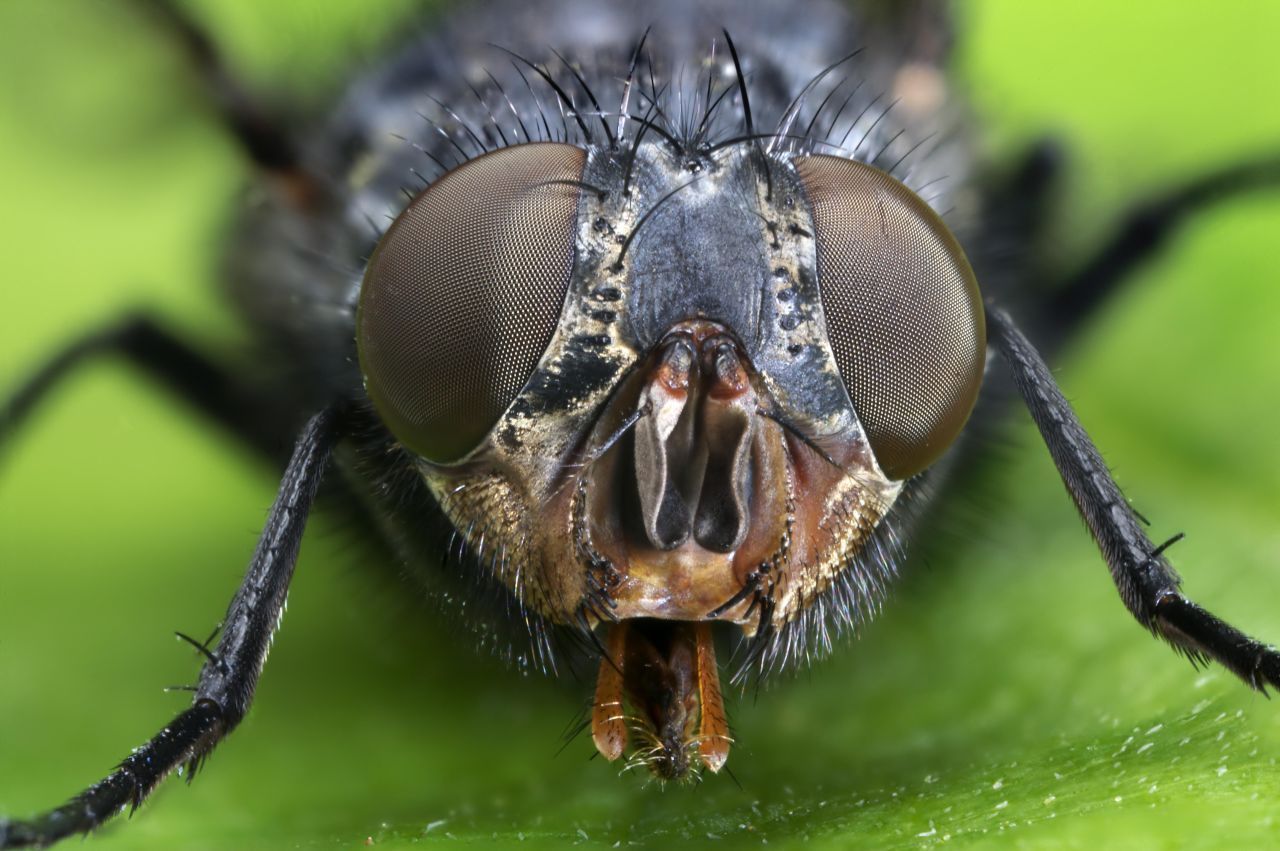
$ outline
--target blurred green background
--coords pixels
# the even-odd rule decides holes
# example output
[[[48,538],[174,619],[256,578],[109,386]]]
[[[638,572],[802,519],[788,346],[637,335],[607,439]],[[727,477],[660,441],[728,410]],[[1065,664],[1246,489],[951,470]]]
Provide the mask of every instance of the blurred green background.
[[[1280,848],[1280,710],[1216,669],[1196,672],[1130,621],[1025,417],[1016,416],[984,480],[968,490],[928,564],[917,564],[877,625],[810,673],[734,701],[736,779],[663,790],[595,759],[586,737],[555,753],[589,686],[521,678],[474,654],[360,574],[376,570],[327,522],[310,527],[286,619],[251,715],[190,789],[171,781],[139,815],[91,840],[91,848],[329,848],[494,841],[550,847],[694,841],[825,847]],[[186,703],[160,687],[191,680],[199,662],[171,631],[205,632],[223,614],[274,492],[277,475],[121,367],[104,363],[77,374],[0,457],[0,813],[26,814],[59,801],[100,775]],[[0,229],[5,265],[0,312],[0,387],[11,384],[78,329],[143,304],[204,341],[233,341],[236,331],[208,287],[219,231],[247,173],[234,148],[182,86],[180,58],[136,17],[98,0],[8,0],[0,6]],[[1192,596],[1254,634],[1280,641],[1280,197],[1260,193],[1204,215],[1062,357],[1057,375],[1158,538],[1187,530],[1173,554]],[[1050,130],[1067,140],[1074,158],[1055,250],[1064,264],[1080,259],[1129,201],[1215,165],[1280,149],[1280,6],[1273,3],[987,2],[963,6],[961,67],[987,121],[993,159]],[[283,90],[316,91],[415,4],[221,1],[195,4],[249,80]]]

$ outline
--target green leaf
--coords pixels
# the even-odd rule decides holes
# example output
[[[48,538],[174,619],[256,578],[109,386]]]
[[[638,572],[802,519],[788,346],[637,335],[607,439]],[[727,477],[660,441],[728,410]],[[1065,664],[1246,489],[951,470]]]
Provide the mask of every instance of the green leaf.
[[[587,737],[561,745],[591,686],[518,676],[475,654],[405,588],[385,589],[333,519],[320,518],[309,531],[289,611],[251,715],[190,788],[171,780],[140,813],[93,838],[92,848],[319,848],[447,844],[663,846],[681,841],[815,847],[1252,848],[1275,846],[1280,711],[1217,668],[1196,672],[1130,621],[1026,417],[1016,413],[980,481],[965,483],[876,625],[808,672],[733,699],[733,774],[691,788],[658,786],[591,757]],[[185,696],[159,690],[191,679],[199,661],[171,632],[205,632],[225,610],[275,489],[274,473],[121,367],[104,363],[72,379],[0,458],[0,812],[23,815],[59,802],[101,775],[184,706]],[[234,149],[180,85],[180,59],[122,5],[11,0],[0,8],[0,229],[7,251],[0,339],[0,386],[7,386],[76,330],[144,303],[202,340],[231,340],[237,332],[210,292],[218,235],[245,175]],[[1280,202],[1262,193],[1203,215],[1129,285],[1062,359],[1058,376],[1157,539],[1188,532],[1171,553],[1191,596],[1255,635],[1280,639],[1280,379]],[[1075,2],[1058,6],[990,0],[964,9],[961,68],[983,114],[994,158],[1011,156],[1040,131],[1058,132],[1073,154],[1054,257],[1078,263],[1128,205],[1154,190],[1250,154],[1277,153],[1280,7],[1260,0],[1213,11],[1189,4]],[[350,44],[369,45],[412,4],[243,3],[196,4],[256,83],[317,89]]]

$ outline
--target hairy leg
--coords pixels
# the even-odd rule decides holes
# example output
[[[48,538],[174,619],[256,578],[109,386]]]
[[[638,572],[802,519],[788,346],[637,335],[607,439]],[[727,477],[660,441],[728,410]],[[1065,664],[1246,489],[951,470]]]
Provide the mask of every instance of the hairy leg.
[[[332,407],[314,416],[300,433],[242,584],[231,601],[215,648],[202,647],[207,659],[201,670],[191,707],[176,717],[152,739],[126,757],[112,773],[61,806],[27,820],[0,819],[0,848],[40,847],[76,833],[88,833],[127,806],[134,811],[165,776],[183,764],[193,773],[206,755],[242,720],[249,709],[273,634],[279,624],[306,522],[333,447],[341,435],[340,415]]]
[[[170,0],[133,0],[134,4],[148,14],[177,41],[199,78],[209,102],[251,161],[264,170],[284,174],[301,172],[300,160],[295,141],[273,110],[269,110],[228,68],[217,45],[205,30],[181,5]]]
[[[1211,659],[1221,663],[1254,689],[1265,692],[1267,685],[1280,689],[1280,651],[1249,637],[1180,594],[1180,580],[1163,553],[1168,544],[1156,545],[1146,536],[1141,519],[1128,502],[1039,354],[1004,311],[989,304],[987,310],[989,341],[999,349],[1009,367],[1015,385],[1039,429],[1068,492],[1102,552],[1124,604],[1141,624],[1197,663]]]
[[[139,315],[115,322],[73,340],[20,383],[0,408],[0,453],[41,402],[80,365],[103,356],[120,357],[244,441],[270,457],[283,459],[288,451],[289,431],[297,426],[288,413],[280,409],[215,362],[147,316]]]
[[[1157,256],[1184,223],[1215,205],[1255,191],[1274,191],[1280,188],[1280,156],[1241,163],[1210,172],[1183,184],[1171,187],[1124,214],[1112,236],[1074,271],[1050,286],[1051,295],[1041,305],[1036,324],[1052,336],[1046,341],[1054,346],[1088,320],[1105,302],[1141,265]]]

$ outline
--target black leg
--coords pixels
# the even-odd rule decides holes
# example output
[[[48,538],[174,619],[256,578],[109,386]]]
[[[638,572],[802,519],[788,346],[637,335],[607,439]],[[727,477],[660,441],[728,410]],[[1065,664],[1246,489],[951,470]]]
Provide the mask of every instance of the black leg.
[[[1053,211],[1056,191],[1063,172],[1065,157],[1061,144],[1051,136],[1037,140],[1024,152],[1013,168],[992,182],[983,203],[994,246],[980,244],[974,248],[986,248],[993,253],[993,267],[1007,266],[1012,262],[1019,271],[1029,264],[1045,234],[1047,221]]]
[[[25,821],[0,820],[0,848],[40,847],[76,833],[88,833],[127,806],[134,811],[165,776],[183,764],[193,773],[207,754],[240,722],[248,711],[274,631],[279,623],[308,515],[333,447],[339,437],[339,416],[333,408],[313,416],[299,436],[244,580],[230,603],[217,646],[207,652],[191,707],[171,721],[160,733],[124,760],[115,771],[62,806]]]
[[[1181,186],[1176,187],[1130,211],[1122,220],[1115,234],[1076,271],[1053,287],[1054,294],[1042,307],[1043,326],[1052,333],[1067,334],[1091,316],[1114,289],[1143,263],[1156,255],[1184,222],[1212,205],[1255,190],[1274,190],[1280,187],[1280,158],[1271,158],[1241,164],[1212,172]]]
[[[1050,137],[1044,137],[1031,144],[1010,168],[989,176],[985,182],[982,206],[984,211],[983,238],[965,247],[984,292],[995,295],[1004,303],[1018,310],[1035,306],[1045,298],[1045,294],[1027,283],[1043,278],[1037,267],[1041,258],[1065,161],[1062,145]]]
[[[987,311],[989,341],[1000,349],[1011,370],[1015,384],[1040,431],[1068,491],[1105,558],[1124,604],[1141,624],[1196,662],[1215,659],[1257,690],[1265,692],[1267,685],[1280,689],[1280,651],[1255,640],[1196,605],[1179,592],[1179,578],[1163,554],[1164,546],[1156,546],[1144,533],[1140,520],[1115,482],[1097,450],[1056,383],[1043,360],[1005,312],[989,305]]]
[[[198,74],[210,99],[224,122],[252,162],[267,171],[288,175],[301,175],[302,171],[296,145],[292,136],[227,68],[216,45],[205,30],[173,0],[133,0],[137,5],[150,14],[179,42]]]
[[[103,355],[121,356],[206,415],[270,457],[282,459],[288,448],[289,431],[297,426],[287,414],[231,376],[227,371],[146,316],[135,316],[87,334],[68,345],[21,384],[0,409],[0,452],[40,401],[65,377],[80,364]]]

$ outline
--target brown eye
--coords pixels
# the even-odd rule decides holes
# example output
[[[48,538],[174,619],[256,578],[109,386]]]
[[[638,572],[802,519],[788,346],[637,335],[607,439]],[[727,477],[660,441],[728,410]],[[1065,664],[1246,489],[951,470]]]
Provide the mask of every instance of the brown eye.
[[[368,264],[361,290],[357,323],[359,357],[368,393],[385,423],[401,443],[430,461],[455,461],[479,445],[527,382],[551,340],[561,314],[574,262],[579,190],[572,184],[581,178],[586,156],[582,148],[556,143],[536,143],[500,149],[470,161],[443,175],[414,199],[386,232]]]
[[[819,284],[829,340],[844,384],[882,470],[892,479],[905,479],[931,465],[955,439],[976,401],[985,362],[985,326],[981,299],[973,273],[960,246],[937,214],[912,191],[878,169],[846,159],[823,155],[796,158],[795,165],[813,212]]]

